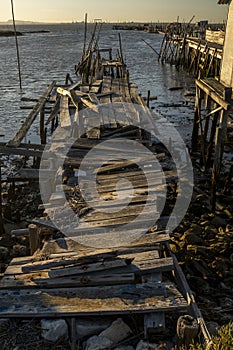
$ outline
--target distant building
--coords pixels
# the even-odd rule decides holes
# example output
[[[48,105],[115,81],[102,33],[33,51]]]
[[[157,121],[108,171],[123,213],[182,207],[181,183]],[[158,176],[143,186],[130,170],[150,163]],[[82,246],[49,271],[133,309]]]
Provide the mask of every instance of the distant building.
[[[233,87],[233,47],[232,43],[233,37],[233,4],[232,0],[219,0],[218,3],[221,4],[225,4],[229,5],[227,22],[223,53],[222,63],[220,77],[220,81],[225,85],[229,87]]]

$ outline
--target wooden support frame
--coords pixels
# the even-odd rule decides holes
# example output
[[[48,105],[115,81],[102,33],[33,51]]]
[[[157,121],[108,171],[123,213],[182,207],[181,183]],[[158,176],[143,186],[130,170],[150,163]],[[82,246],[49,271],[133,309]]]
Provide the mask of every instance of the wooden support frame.
[[[211,78],[201,79],[196,80],[196,96],[192,140],[192,152],[196,152],[198,148],[199,133],[201,138],[201,150],[200,165],[205,167],[205,171],[212,166],[211,185],[211,189],[210,208],[212,212],[215,212],[216,202],[216,191],[221,169],[222,159],[224,147],[224,143],[227,131],[227,124],[229,112],[231,105],[230,101],[232,93],[232,89],[224,86],[224,85]],[[202,101],[204,97],[205,101],[205,107],[207,112],[203,118],[201,115]],[[210,125],[210,119],[211,121],[211,128],[209,131]],[[203,126],[203,121],[205,122],[204,127]]]

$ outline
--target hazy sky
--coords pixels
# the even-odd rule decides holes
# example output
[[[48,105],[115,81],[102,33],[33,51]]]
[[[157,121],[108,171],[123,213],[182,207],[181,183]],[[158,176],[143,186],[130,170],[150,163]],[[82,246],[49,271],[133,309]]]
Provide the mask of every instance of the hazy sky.
[[[218,5],[216,0],[14,0],[15,18],[19,20],[41,21],[52,22],[62,22],[79,21],[83,20],[85,13],[88,13],[89,22],[99,17],[104,21],[151,21],[155,22],[160,21],[175,21],[179,15],[181,21],[185,20],[188,21],[195,14],[195,20],[207,19],[213,22],[220,22],[226,19],[227,5]],[[11,0],[0,0],[0,21],[5,21],[11,18]]]

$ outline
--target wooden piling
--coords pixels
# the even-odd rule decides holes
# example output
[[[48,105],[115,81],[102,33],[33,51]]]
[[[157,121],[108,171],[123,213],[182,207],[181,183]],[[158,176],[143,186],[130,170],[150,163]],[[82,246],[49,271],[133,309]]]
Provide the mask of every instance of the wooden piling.
[[[35,251],[39,248],[39,230],[36,224],[31,224],[28,226],[29,234],[30,250],[30,254],[33,255]]]
[[[197,150],[198,144],[199,127],[199,123],[201,110],[201,101],[200,90],[197,86],[196,89],[196,97],[195,101],[194,118],[192,135],[191,146],[192,152],[194,152]]]
[[[121,62],[124,64],[123,52],[122,45],[121,35],[122,34],[118,33],[119,44],[120,54]]]
[[[85,20],[84,24],[85,22],[84,35],[84,39],[83,48],[82,57],[82,61],[84,60],[86,53],[86,46],[87,30],[87,12],[85,15]]]
[[[45,130],[45,124],[44,126],[45,122],[44,124],[45,120],[45,116],[44,109],[45,105],[44,105],[40,113],[40,138],[41,144],[45,144],[46,143]]]
[[[14,13],[14,7],[13,0],[11,0],[11,4],[12,16],[14,31],[15,37],[16,49],[17,57],[18,71],[19,79],[20,89],[22,89],[22,86],[21,71],[20,61],[19,48],[17,34],[15,22]]]
[[[150,90],[148,90],[147,97],[147,107],[150,108],[150,94],[151,94]]]

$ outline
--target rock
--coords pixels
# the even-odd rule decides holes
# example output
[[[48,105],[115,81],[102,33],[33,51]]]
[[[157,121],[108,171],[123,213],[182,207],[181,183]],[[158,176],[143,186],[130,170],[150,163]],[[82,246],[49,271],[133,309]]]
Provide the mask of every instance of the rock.
[[[210,321],[210,323],[209,321],[206,325],[209,332],[212,337],[213,335],[213,337],[217,335],[218,333],[219,328],[220,330],[220,325],[219,327],[218,323]]]
[[[94,335],[98,335],[101,332],[107,328],[111,325],[111,321],[107,319],[97,318],[93,318],[83,319],[81,318],[76,320],[76,329],[77,337],[78,339],[82,339],[82,338]]]
[[[46,319],[42,320],[41,319],[42,336],[45,340],[53,342],[55,342],[62,337],[67,337],[68,335],[68,327],[66,321],[62,319],[50,320],[44,320]]]
[[[219,216],[215,216],[212,220],[212,224],[216,227],[226,227],[227,223],[225,219],[224,219]]]
[[[108,349],[113,345],[112,341],[105,337],[99,336],[94,336],[90,338],[89,338],[86,343],[84,349],[85,350],[103,350]]]
[[[202,227],[200,225],[196,224],[192,224],[189,230],[188,229],[189,233],[190,233],[194,234],[199,235],[202,233]]]
[[[198,236],[201,235],[202,231],[202,227],[200,225],[194,224],[193,224],[189,229],[185,231],[181,239],[187,243],[187,244],[196,245],[200,244],[201,245],[203,244],[203,240]]]
[[[154,344],[147,342],[141,340],[137,345],[136,350],[158,350],[158,346],[155,344]]]
[[[204,231],[205,229],[206,238],[209,239],[215,239],[217,234],[218,234],[218,231],[216,227],[212,225],[208,224],[209,225],[205,226]]]
[[[4,262],[8,257],[9,253],[8,249],[6,247],[0,246],[0,261]]]
[[[99,336],[104,337],[106,337],[111,340],[114,345],[116,345],[120,342],[126,338],[131,334],[132,334],[132,331],[124,321],[120,318],[119,318],[111,324],[111,326],[102,332],[101,332]]]
[[[187,244],[192,245],[196,245],[200,244],[201,245],[203,244],[203,240],[200,237],[193,233],[187,233],[185,236],[185,240]]]
[[[197,337],[199,330],[199,326],[197,320],[192,317],[189,315],[180,316],[177,322],[177,334],[182,344],[183,344],[186,346],[188,346],[193,343],[193,340]]]

